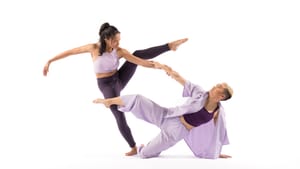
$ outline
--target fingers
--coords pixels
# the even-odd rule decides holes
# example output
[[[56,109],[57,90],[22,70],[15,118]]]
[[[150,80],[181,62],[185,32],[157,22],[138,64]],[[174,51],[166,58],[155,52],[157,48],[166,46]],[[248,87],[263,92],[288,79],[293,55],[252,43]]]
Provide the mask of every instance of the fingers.
[[[44,68],[43,71],[43,75],[46,76],[47,76],[48,70]]]
[[[49,68],[49,63],[47,63],[44,67],[43,71],[43,75],[46,76],[47,76],[47,75]]]

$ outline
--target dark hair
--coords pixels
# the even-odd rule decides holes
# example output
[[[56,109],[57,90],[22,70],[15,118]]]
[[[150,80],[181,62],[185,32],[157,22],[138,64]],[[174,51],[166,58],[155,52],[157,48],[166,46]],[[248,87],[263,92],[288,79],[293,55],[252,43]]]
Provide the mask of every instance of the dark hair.
[[[100,45],[99,52],[101,56],[105,51],[106,47],[105,39],[108,39],[113,37],[117,34],[120,33],[116,27],[111,25],[110,24],[106,22],[107,23],[103,23],[100,28],[99,32],[100,40],[99,39]]]
[[[225,96],[223,100],[222,98],[223,101],[230,99],[232,96],[232,94],[230,92],[226,87],[223,92]]]

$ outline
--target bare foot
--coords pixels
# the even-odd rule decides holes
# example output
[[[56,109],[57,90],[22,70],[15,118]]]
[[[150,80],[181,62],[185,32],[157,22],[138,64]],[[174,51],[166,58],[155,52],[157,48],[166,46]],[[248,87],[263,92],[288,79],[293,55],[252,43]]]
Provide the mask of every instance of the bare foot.
[[[170,50],[176,51],[179,45],[180,45],[184,43],[189,39],[187,38],[183,38],[185,39],[181,39],[168,43]]]
[[[131,149],[132,150],[124,154],[127,156],[132,156],[137,154],[137,147],[134,147]]]
[[[107,107],[109,107],[110,106],[108,101],[105,99],[98,98],[94,100],[93,99],[93,103],[100,104],[98,103],[103,104]]]

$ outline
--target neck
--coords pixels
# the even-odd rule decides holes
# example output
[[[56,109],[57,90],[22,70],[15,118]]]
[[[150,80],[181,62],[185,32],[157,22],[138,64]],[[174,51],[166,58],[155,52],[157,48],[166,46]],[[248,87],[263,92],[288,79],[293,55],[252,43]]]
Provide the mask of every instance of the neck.
[[[205,109],[210,112],[214,111],[218,105],[218,102],[217,102],[213,100],[209,98],[211,97],[208,97],[205,104]]]
[[[105,51],[109,53],[113,51],[113,48],[110,48]]]

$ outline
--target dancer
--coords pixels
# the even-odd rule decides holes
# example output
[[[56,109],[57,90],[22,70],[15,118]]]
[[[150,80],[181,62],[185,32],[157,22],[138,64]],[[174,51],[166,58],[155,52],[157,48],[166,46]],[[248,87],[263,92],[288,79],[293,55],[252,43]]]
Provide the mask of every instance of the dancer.
[[[112,105],[118,105],[118,108],[122,111],[131,112],[138,118],[155,125],[161,129],[161,132],[145,146],[143,145],[138,148],[138,153],[141,158],[147,158],[156,157],[163,151],[171,147],[181,140],[184,139],[196,156],[204,158],[229,158],[232,156],[221,154],[221,148],[223,144],[228,144],[228,140],[225,126],[224,128],[223,117],[224,111],[221,102],[230,99],[233,93],[231,87],[225,83],[218,84],[208,91],[203,90],[200,86],[194,84],[184,79],[176,72],[166,65],[155,63],[157,67],[165,70],[167,74],[184,86],[183,93],[183,97],[189,97],[185,104],[171,108],[166,108],[159,105],[153,101],[141,95],[125,95],[118,97],[107,99],[98,98],[93,101],[95,103],[101,103],[108,107]],[[216,131],[210,130],[212,132],[219,132],[214,135],[211,134],[207,137],[201,133],[204,136],[199,139],[199,135],[193,133],[193,130],[197,131],[197,128],[200,128],[210,122],[213,123],[213,127],[218,128]],[[201,142],[201,139],[205,140],[203,145]],[[204,146],[198,149],[197,144],[200,146]],[[211,144],[205,144],[209,140]],[[213,137],[216,140],[212,140]]]
[[[138,50],[131,54],[125,49],[119,47],[120,33],[118,29],[108,23],[105,23],[101,25],[99,32],[100,40],[96,43],[89,44],[79,47],[65,51],[49,60],[45,65],[43,71],[45,77],[48,73],[50,64],[57,60],[65,58],[69,56],[84,53],[90,53],[94,64],[94,70],[96,75],[98,87],[102,93],[105,98],[110,98],[120,96],[120,93],[127,84],[134,74],[138,64],[139,65],[151,68],[155,68],[154,62],[145,59],[151,59],[167,51],[171,50],[175,51],[177,47],[188,40],[187,38],[178,40],[159,46],[153,47],[146,49],[142,50]],[[109,106],[115,118],[120,132],[131,148],[131,150],[124,155],[128,156],[133,155],[137,153],[137,149],[136,144],[132,135],[131,130],[127,124],[125,116],[123,112],[119,111],[115,105]],[[126,61],[119,69],[119,60],[122,58],[126,59]]]

